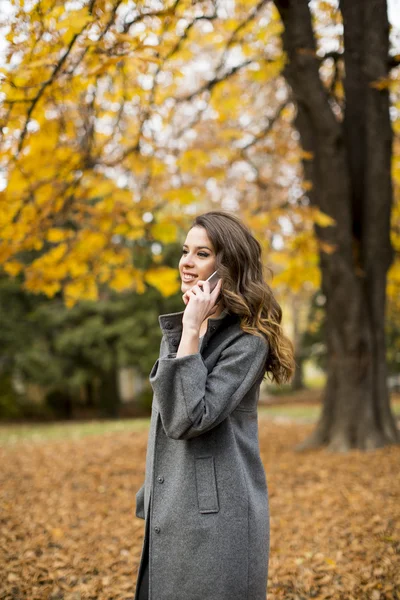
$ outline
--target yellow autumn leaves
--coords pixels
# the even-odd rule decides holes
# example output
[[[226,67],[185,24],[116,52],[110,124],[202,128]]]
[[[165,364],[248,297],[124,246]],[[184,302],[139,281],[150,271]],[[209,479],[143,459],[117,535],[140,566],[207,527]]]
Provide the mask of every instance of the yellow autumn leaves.
[[[162,247],[180,239],[196,213],[222,207],[238,212],[256,233],[281,287],[299,290],[302,281],[315,288],[319,286],[318,252],[333,252],[335,247],[314,238],[313,223],[323,227],[335,226],[330,217],[297,201],[311,191],[312,183],[302,176],[301,161],[313,161],[313,153],[302,151],[292,126],[295,110],[285,95],[281,73],[286,61],[281,42],[282,25],[273,3],[260,4],[252,0],[237,1],[222,17],[211,3],[165,2],[151,10],[142,3],[100,1],[75,3],[47,0],[32,5],[13,0],[6,50],[7,65],[1,69],[1,119],[4,137],[0,145],[0,169],[4,175],[0,217],[0,263],[10,276],[22,275],[27,289],[51,296],[60,292],[69,306],[82,298],[97,299],[102,286],[141,293],[151,284],[167,296],[179,290],[176,270],[162,266]],[[160,244],[161,252],[153,252],[151,265],[142,271],[134,266],[134,258],[142,241]],[[395,181],[399,179],[397,161],[394,165]],[[398,265],[391,272],[396,283]]]

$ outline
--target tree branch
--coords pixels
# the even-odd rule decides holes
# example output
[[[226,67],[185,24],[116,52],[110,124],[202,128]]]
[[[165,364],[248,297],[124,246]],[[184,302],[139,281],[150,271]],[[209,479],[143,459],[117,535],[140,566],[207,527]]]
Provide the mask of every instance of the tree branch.
[[[273,126],[280,117],[284,109],[291,101],[287,100],[281,104],[278,109],[275,115],[270,119],[268,121],[267,125],[254,136],[253,140],[249,142],[249,143],[242,147],[242,153],[246,152],[250,148],[255,145],[260,141],[264,139],[267,134],[271,131]]]
[[[147,17],[156,17],[169,16],[174,15],[175,11],[179,4],[180,4],[181,0],[175,0],[174,4],[170,7],[164,10],[160,10],[150,11],[149,12],[140,14],[133,18],[132,20],[125,23],[123,29],[123,33],[128,33],[131,26],[141,21]]]
[[[36,106],[39,101],[44,93],[47,87],[52,84],[61,68],[67,59],[76,41],[86,27],[88,25],[85,25],[80,32],[74,35],[65,52],[56,66],[53,71],[49,79],[44,82],[41,86],[37,94],[33,99],[30,107],[29,108],[25,122],[20,138],[17,151],[17,158],[22,149],[27,132],[27,130],[31,117]]]
[[[223,75],[219,76],[216,76],[211,80],[203,84],[200,88],[193,92],[185,96],[178,97],[175,101],[178,103],[194,100],[193,99],[197,96],[201,94],[206,91],[212,91],[213,88],[220,83],[228,79],[237,73],[237,72],[246,67],[255,61],[251,59],[234,67],[229,71]]]

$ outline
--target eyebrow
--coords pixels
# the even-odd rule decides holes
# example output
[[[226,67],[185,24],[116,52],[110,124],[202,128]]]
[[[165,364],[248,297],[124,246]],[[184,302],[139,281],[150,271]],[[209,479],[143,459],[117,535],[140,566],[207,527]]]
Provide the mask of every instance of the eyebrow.
[[[195,248],[200,249],[204,248],[207,249],[211,251],[211,249],[206,246],[198,246]],[[185,244],[183,244],[183,247],[189,247]]]

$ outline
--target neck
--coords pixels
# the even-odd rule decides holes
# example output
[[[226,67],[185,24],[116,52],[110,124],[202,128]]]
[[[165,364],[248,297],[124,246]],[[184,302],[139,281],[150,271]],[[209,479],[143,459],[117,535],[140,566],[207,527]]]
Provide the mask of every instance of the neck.
[[[220,301],[217,305],[217,311],[210,317],[215,317],[219,316],[222,312],[223,311],[223,307],[221,302]]]
[[[209,318],[214,318],[218,317],[222,313],[223,309],[222,303],[220,301],[217,305],[217,311],[208,317],[203,321],[202,325],[206,327]]]

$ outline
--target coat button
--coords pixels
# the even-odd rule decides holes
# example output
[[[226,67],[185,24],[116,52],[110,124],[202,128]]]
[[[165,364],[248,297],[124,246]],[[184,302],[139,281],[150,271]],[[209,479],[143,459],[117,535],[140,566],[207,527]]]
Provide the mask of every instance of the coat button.
[[[167,321],[165,324],[165,328],[169,330],[172,329],[173,325],[170,321]]]
[[[216,327],[215,325],[211,325],[210,329],[212,332],[215,331]]]
[[[154,529],[155,533],[158,533],[156,534],[160,533],[161,530],[159,526],[155,526]]]
[[[172,340],[172,344],[175,346],[177,346],[179,342],[179,339],[177,338],[173,338]]]
[[[164,477],[162,476],[158,476],[157,479],[157,480],[161,485],[164,481]]]

